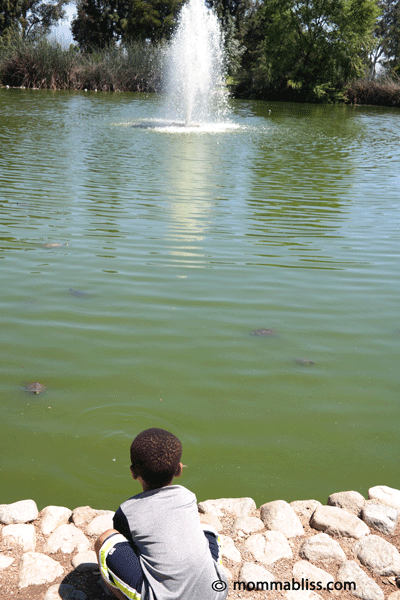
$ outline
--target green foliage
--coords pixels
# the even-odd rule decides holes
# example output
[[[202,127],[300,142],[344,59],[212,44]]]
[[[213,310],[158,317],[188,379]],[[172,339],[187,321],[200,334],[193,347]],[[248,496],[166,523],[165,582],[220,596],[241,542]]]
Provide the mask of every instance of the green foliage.
[[[77,0],[77,15],[72,24],[72,32],[74,39],[83,51],[90,51],[95,49],[108,47],[120,40],[126,44],[140,40],[149,40],[154,43],[169,39],[175,26],[177,15],[183,3],[183,0]]]
[[[124,41],[129,42],[136,40],[149,40],[153,42],[157,42],[169,39],[173,32],[176,22],[177,16],[183,4],[183,0],[126,0],[125,17],[122,21],[122,37]]]
[[[384,66],[391,71],[400,73],[400,0],[379,0],[379,5],[381,13],[376,25],[374,33],[376,38],[376,45],[371,57],[371,70],[374,75],[377,61],[381,59]]]
[[[71,0],[0,0],[0,36],[3,43],[7,43],[19,35],[24,39],[35,39],[49,32],[52,26],[65,16],[64,6],[68,4]]]
[[[252,94],[263,96],[267,94],[273,97],[317,101],[330,98],[334,99],[347,81],[364,75],[366,59],[373,44],[372,32],[378,12],[376,0],[263,0],[255,8],[248,21],[247,31],[244,39],[246,48],[243,61],[242,81],[239,90],[250,89]]]

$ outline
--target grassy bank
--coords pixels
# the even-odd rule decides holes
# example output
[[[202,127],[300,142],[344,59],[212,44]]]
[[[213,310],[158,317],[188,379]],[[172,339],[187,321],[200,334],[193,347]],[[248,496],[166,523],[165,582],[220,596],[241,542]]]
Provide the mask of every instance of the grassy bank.
[[[346,88],[345,95],[347,102],[354,104],[374,105],[394,107],[400,108],[400,80],[396,80],[389,78],[382,78],[375,80],[357,80],[350,83]]]
[[[124,49],[114,48],[83,55],[73,47],[64,51],[58,43],[43,39],[36,44],[20,41],[0,48],[0,82],[3,86],[45,89],[60,89],[117,91],[159,91],[161,83],[161,74],[162,48],[145,42],[132,44]]]
[[[121,49],[115,47],[86,54],[80,53],[73,45],[66,51],[56,42],[43,39],[37,43],[18,41],[0,47],[0,85],[6,86],[45,89],[61,89],[146,92],[152,92],[161,90],[163,47],[143,42],[137,42]],[[400,80],[382,78],[375,80],[356,80],[347,85],[343,92],[333,94],[321,89],[320,97],[314,97],[317,102],[336,101],[341,98],[348,103],[400,107]],[[232,95],[240,97],[288,101],[311,101],[302,95],[300,90],[289,88],[277,95],[268,90],[262,90],[255,94],[243,81],[229,82]]]

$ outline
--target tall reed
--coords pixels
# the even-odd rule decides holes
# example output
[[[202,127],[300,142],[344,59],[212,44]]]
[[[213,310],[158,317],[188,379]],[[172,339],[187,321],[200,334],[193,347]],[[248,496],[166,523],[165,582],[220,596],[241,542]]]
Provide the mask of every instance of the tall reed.
[[[375,80],[357,80],[353,81],[346,87],[345,94],[346,101],[353,104],[375,105],[395,107],[400,107],[400,79],[385,76]]]
[[[66,50],[54,41],[43,39],[36,43],[17,40],[7,45],[0,46],[0,84],[16,87],[63,89],[95,89],[109,91],[157,91],[161,84],[162,60],[163,47],[143,42],[137,42],[125,47],[113,47],[84,55],[73,46]]]

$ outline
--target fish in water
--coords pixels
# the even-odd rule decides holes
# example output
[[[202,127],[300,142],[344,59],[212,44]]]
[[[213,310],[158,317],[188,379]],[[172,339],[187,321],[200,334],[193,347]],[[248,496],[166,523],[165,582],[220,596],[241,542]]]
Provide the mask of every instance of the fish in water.
[[[33,382],[27,384],[24,389],[28,392],[35,394],[39,394],[45,391],[46,387],[42,384],[38,382]]]
[[[81,290],[77,290],[72,288],[68,288],[70,289],[68,290],[72,296],[80,298],[88,298],[91,296],[88,293]]]
[[[43,245],[45,246],[43,247],[50,248],[54,248],[58,247],[67,246],[68,244],[69,243],[62,244],[64,243],[47,243]]]
[[[270,329],[259,329],[249,332],[253,335],[258,336],[275,336],[276,334],[276,332],[274,330]]]
[[[315,361],[309,359],[305,359],[299,358],[294,361],[299,365],[304,366],[308,366],[315,365]]]

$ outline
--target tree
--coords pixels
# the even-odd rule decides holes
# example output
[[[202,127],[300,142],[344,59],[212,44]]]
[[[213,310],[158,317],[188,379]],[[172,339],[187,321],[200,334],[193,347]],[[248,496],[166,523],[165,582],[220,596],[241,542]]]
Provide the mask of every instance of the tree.
[[[307,100],[326,99],[341,90],[348,80],[363,75],[369,52],[373,44],[372,33],[378,13],[377,0],[261,0],[249,18],[245,41],[246,51],[243,58],[244,78],[244,86],[250,86],[261,95],[266,93],[278,96],[287,96],[289,91],[296,98]]]
[[[77,15],[71,25],[71,29],[73,37],[83,51],[90,51],[96,48],[103,48],[111,45],[117,41],[121,37],[120,21],[121,3],[117,0],[78,0],[77,5]]]
[[[126,6],[125,16],[121,21],[123,41],[128,42],[147,39],[153,42],[157,42],[169,39],[174,31],[177,16],[183,4],[183,0],[126,0]]]
[[[49,32],[52,26],[65,16],[64,6],[68,4],[71,0],[0,0],[0,36],[4,41],[14,34],[20,35],[24,39],[32,39]]]
[[[396,72],[400,71],[400,0],[380,0],[379,5],[381,13],[376,25],[374,32],[376,43],[370,58],[371,64],[371,75],[374,76],[376,72],[376,66],[380,59],[384,66]]]

